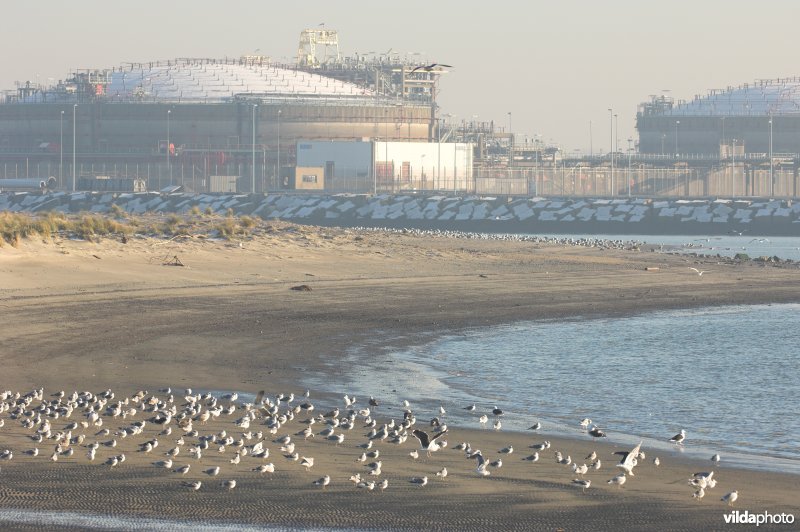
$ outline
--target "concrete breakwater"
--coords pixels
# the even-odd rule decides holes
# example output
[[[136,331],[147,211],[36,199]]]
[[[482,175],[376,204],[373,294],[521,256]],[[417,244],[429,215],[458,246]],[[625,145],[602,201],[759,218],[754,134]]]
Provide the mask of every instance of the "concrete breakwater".
[[[703,234],[714,235],[743,232],[748,234],[770,236],[800,236],[800,204],[787,200],[744,199],[656,200],[641,198],[517,198],[466,196],[461,197],[406,195],[332,195],[262,194],[116,193],[78,192],[31,193],[10,192],[0,194],[0,211],[22,212],[109,213],[114,205],[131,214],[160,213],[186,213],[196,207],[205,213],[247,215],[320,225],[424,228],[490,232],[534,233],[641,234]]]

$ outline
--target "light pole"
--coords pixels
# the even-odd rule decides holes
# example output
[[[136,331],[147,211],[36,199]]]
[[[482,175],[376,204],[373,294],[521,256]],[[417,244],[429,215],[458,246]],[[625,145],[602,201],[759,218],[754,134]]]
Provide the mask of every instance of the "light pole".
[[[666,134],[663,134],[662,132],[661,139],[661,155],[664,156],[665,152],[665,142]]]
[[[589,123],[589,127],[590,147],[590,159],[594,158],[593,157],[593,137],[592,126],[592,122],[590,119]]]
[[[72,187],[72,191],[75,192],[76,190],[76,112],[78,105],[74,103],[73,108],[73,159],[72,168],[73,172]]]
[[[170,155],[170,119],[171,111],[169,108],[167,111],[167,127],[166,158],[169,180],[170,178],[170,185],[172,185],[172,177]]]
[[[60,113],[60,153],[59,176],[59,187],[63,186],[63,125],[64,113],[63,109]]]
[[[252,109],[252,193],[255,194],[256,190],[256,164],[255,160],[256,154],[256,111],[258,107],[258,104],[253,104]]]
[[[615,132],[614,137],[614,158],[619,149],[618,146],[619,142],[618,135],[619,132],[618,127],[618,114],[614,114],[614,128]],[[611,193],[613,197],[615,194],[615,182],[613,174],[612,175],[611,188],[612,186]]]
[[[734,137],[732,140],[732,197],[735,197],[735,180],[736,176],[735,157],[735,152],[736,140]]]
[[[508,112],[508,119],[509,129],[508,133],[509,137],[508,165],[511,168],[513,161],[513,135],[511,126],[512,122],[511,112]]]
[[[613,108],[608,108],[610,115],[610,134],[611,156],[611,181],[612,195],[613,193],[614,171],[614,142],[613,119]]]
[[[720,150],[720,159],[722,159],[723,150],[726,145],[725,138],[725,116],[721,117],[722,138],[722,141],[721,143],[723,148],[721,149]]]
[[[281,147],[281,117],[282,109],[278,109],[278,116],[277,139],[277,161],[278,181],[280,184],[281,180],[281,165],[280,161]]]
[[[773,156],[773,119],[770,113],[769,124],[769,148],[770,170],[770,197],[774,196],[774,179]]]
[[[633,150],[632,145],[633,139],[628,137],[628,145],[629,143],[628,152],[628,165],[627,188],[627,194],[629,198],[631,195],[631,161]]]
[[[675,156],[677,160],[678,154],[678,129],[680,122],[679,120],[676,120],[675,125]]]

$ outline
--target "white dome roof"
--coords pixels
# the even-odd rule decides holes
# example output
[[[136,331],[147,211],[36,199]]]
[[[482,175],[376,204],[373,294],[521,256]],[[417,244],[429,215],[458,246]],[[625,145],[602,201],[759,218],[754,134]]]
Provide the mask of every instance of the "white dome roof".
[[[139,63],[110,72],[110,81],[105,89],[105,95],[110,99],[138,99],[147,101],[212,102],[228,101],[237,95],[257,95],[261,97],[295,99],[299,97],[348,98],[374,98],[375,94],[369,90],[354,84],[303,71],[250,62],[225,60],[202,60],[182,59],[168,62]]]

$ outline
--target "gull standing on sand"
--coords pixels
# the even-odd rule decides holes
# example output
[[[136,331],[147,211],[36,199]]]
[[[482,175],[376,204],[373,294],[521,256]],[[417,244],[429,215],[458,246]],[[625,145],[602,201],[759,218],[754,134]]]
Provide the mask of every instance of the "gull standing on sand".
[[[606,483],[611,484],[615,484],[619,486],[621,488],[625,483],[627,479],[627,478],[624,472],[617,475],[611,479]]]
[[[321,486],[323,489],[330,484],[331,479],[329,475],[326,475],[321,478],[313,482],[313,484],[317,486]]]
[[[427,475],[422,477],[412,477],[410,481],[411,483],[416,484],[421,487],[423,487],[428,484],[428,479]]]
[[[539,454],[540,453],[536,452],[535,453],[526,457],[521,460],[525,461],[536,462],[539,460]]]
[[[479,421],[482,426],[485,430],[486,427],[486,423],[488,422],[488,416],[484,414],[480,416]]]
[[[738,499],[738,490],[734,490],[734,491],[728,493],[721,498],[721,501],[726,502],[728,506],[732,506],[734,502]]]
[[[591,486],[591,480],[577,479],[573,479],[572,483],[578,486],[582,487],[582,491],[585,492],[585,490]]]
[[[448,471],[446,467],[443,467],[440,471],[436,472],[436,476],[442,478],[440,479],[445,479],[448,475]]]
[[[721,458],[719,454],[715,454],[711,457],[711,461],[715,464],[717,464],[720,462]]]

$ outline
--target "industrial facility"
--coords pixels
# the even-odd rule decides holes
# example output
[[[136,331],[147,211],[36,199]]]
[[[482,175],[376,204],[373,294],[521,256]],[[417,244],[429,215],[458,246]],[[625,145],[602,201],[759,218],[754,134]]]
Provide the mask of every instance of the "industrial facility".
[[[49,86],[25,82],[4,93],[0,104],[0,170],[5,178],[36,178],[53,175],[61,188],[67,189],[99,179],[145,179],[150,190],[178,184],[189,190],[209,191],[215,176],[236,176],[238,191],[257,192],[280,189],[294,176],[297,163],[296,145],[300,141],[423,143],[443,140],[437,115],[436,93],[439,77],[448,71],[444,66],[424,64],[395,54],[341,56],[336,30],[315,29],[302,31],[295,64],[280,64],[263,55],[247,55],[233,59],[189,58],[143,63],[127,63],[114,68],[77,70],[65,79]],[[403,161],[393,164],[380,158],[381,150],[372,150],[378,157],[358,188],[372,189],[376,183],[402,177]],[[381,179],[375,179],[374,168],[381,172]]]
[[[722,90],[712,90],[705,96],[698,95],[691,101],[675,101],[667,95],[654,96],[639,106],[636,123],[639,134],[639,152],[643,154],[678,155],[706,155],[715,158],[731,156],[734,151],[738,154],[800,154],[800,77],[758,81]]]
[[[626,152],[616,146],[610,153],[570,154],[536,137],[519,136],[504,128],[492,121],[460,120],[442,111],[437,101],[440,81],[454,66],[422,60],[419,55],[394,52],[342,55],[337,31],[318,27],[301,31],[296,59],[290,65],[256,53],[235,58],[183,58],[73,71],[63,80],[46,85],[20,81],[15,89],[0,93],[0,190],[176,191],[234,193],[305,192],[477,194],[517,196],[778,197],[795,198],[800,194],[800,78],[763,80],[698,96],[691,101],[677,101],[665,93],[640,104],[635,120],[640,139],[629,139]]]

